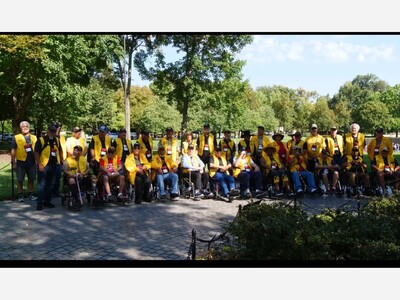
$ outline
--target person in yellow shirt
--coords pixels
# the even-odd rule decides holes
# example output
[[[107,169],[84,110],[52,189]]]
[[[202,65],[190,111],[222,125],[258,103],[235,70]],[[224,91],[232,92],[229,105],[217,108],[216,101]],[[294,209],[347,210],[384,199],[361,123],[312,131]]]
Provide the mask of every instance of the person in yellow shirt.
[[[217,145],[216,137],[210,132],[210,126],[207,122],[203,127],[203,133],[199,135],[198,139],[197,140],[197,149],[198,155],[203,162],[207,167],[209,170],[209,166],[210,158],[214,153],[215,149]]]
[[[89,145],[88,156],[88,160],[93,171],[93,174],[97,176],[98,175],[100,158],[106,155],[107,153],[107,149],[112,146],[111,145],[111,140],[110,136],[107,135],[108,129],[106,125],[101,125],[98,130],[98,134],[94,135]]]
[[[112,146],[116,149],[116,154],[119,158],[121,162],[122,172],[123,175],[126,175],[126,171],[124,165],[124,163],[126,159],[126,157],[132,153],[132,142],[131,140],[127,138],[127,132],[125,128],[121,128],[119,131],[118,138],[117,138],[112,142]]]
[[[367,150],[368,156],[371,162],[374,161],[376,155],[378,155],[384,147],[386,147],[388,152],[389,156],[393,154],[393,145],[391,140],[389,137],[385,137],[383,128],[379,127],[380,128],[377,128],[375,132],[375,136],[369,143],[367,147]]]
[[[141,147],[139,143],[135,143],[133,147],[133,152],[126,159],[125,163],[125,167],[128,173],[129,181],[135,188],[135,204],[141,204],[142,200],[146,202],[151,202],[151,199],[149,197],[149,192],[151,185],[151,179],[149,173],[151,169],[151,164],[147,159],[145,154],[141,153]]]
[[[150,162],[152,161],[153,153],[153,140],[151,136],[149,131],[145,129],[143,129],[137,141],[140,145],[140,149],[141,153],[145,155],[148,161]]]
[[[12,140],[11,153],[12,163],[12,167],[16,172],[17,182],[17,186],[19,195],[18,202],[24,202],[23,187],[23,183],[26,173],[28,180],[28,196],[29,200],[33,201],[38,198],[33,196],[34,181],[36,176],[36,164],[34,154],[34,149],[37,139],[36,135],[30,134],[30,124],[26,121],[22,121],[20,124],[20,129],[21,133],[14,136]]]
[[[235,157],[236,153],[236,146],[235,141],[231,139],[231,131],[229,130],[224,130],[224,138],[219,141],[219,146],[222,150],[222,155],[226,160],[232,164],[233,162],[233,158]],[[232,176],[232,169],[230,169],[230,172]]]
[[[359,148],[359,156],[363,156],[365,145],[366,147],[365,140],[365,136],[364,134],[359,132],[360,128],[359,124],[355,123],[354,123],[350,125],[350,130],[351,132],[346,134],[345,136],[344,143],[345,147],[344,148],[344,155],[348,156],[353,154],[352,153],[352,149],[355,147]]]
[[[316,124],[312,124],[311,129],[311,133],[305,140],[304,144],[305,144],[304,148],[306,149],[307,169],[309,171],[313,173],[315,170],[315,164],[316,160],[320,157],[322,149],[326,147],[325,143],[325,139],[318,133],[318,127]]]
[[[72,136],[66,139],[66,147],[67,157],[68,157],[72,156],[74,149],[74,147],[78,145],[82,147],[83,151],[82,155],[86,157],[87,148],[85,143],[85,139],[82,136],[82,129],[79,127],[74,127],[72,130]]]
[[[398,191],[400,186],[400,167],[397,161],[394,157],[393,153],[389,155],[389,150],[387,146],[383,146],[380,150],[379,154],[375,156],[374,160],[371,165],[372,170],[377,171],[377,176],[378,182],[380,186],[380,195],[390,196],[386,185],[386,180],[391,180],[395,181],[394,186],[395,191]]]
[[[169,126],[166,130],[166,135],[159,141],[158,146],[159,148],[162,144],[163,145],[166,151],[166,155],[170,156],[175,163],[179,164],[180,162],[180,156],[179,158],[180,151],[179,147],[178,140],[174,135],[174,130],[170,127]]]
[[[295,140],[295,138],[296,130],[292,130],[292,131],[289,135],[291,139],[290,140],[286,142],[286,148],[287,148],[289,152],[288,152],[290,156],[290,149],[293,144],[294,144]]]
[[[366,195],[370,195],[370,181],[369,176],[366,172],[367,166],[363,158],[360,154],[360,147],[354,146],[351,154],[346,156],[345,161],[343,165],[345,167],[347,176],[347,181],[352,189],[352,196],[356,196],[358,194],[357,190],[358,182],[362,182],[366,190]]]
[[[238,151],[242,152],[243,147],[250,157],[254,151],[254,144],[251,143],[251,138],[252,136],[250,131],[248,130],[244,130],[242,136],[241,134],[241,139],[238,144]]]
[[[195,145],[197,144],[196,141],[193,140],[193,133],[190,131],[189,131],[185,133],[185,141],[182,142],[182,156],[186,154],[188,154],[188,145],[193,144],[191,145]],[[195,147],[193,150],[195,154],[197,153]]]
[[[280,131],[277,132],[272,135],[272,139],[275,141],[271,144],[276,148],[276,153],[277,153],[281,163],[282,164],[284,168],[286,168],[287,158],[289,157],[289,153],[284,142],[282,142],[282,141],[284,137],[284,133]]]
[[[265,130],[263,126],[258,126],[257,135],[253,135],[250,140],[251,146],[252,144],[251,151],[251,155],[254,162],[259,166],[260,166],[260,161],[262,154],[263,149],[270,143],[270,141],[269,137],[265,135]]]
[[[179,195],[178,186],[178,165],[173,161],[171,157],[165,155],[165,150],[164,146],[160,145],[158,149],[157,153],[153,158],[151,163],[152,173],[152,181],[156,180],[159,191],[160,200],[163,201],[165,200],[167,195],[165,189],[165,181],[171,181],[171,200],[178,200]]]

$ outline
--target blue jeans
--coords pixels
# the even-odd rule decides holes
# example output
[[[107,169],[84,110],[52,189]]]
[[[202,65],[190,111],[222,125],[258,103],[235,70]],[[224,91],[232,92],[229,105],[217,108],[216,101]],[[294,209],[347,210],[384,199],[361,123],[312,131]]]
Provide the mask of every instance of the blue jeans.
[[[162,196],[166,195],[165,186],[164,180],[170,180],[171,182],[171,186],[172,190],[171,193],[176,194],[178,194],[178,176],[176,173],[170,172],[166,174],[156,174],[157,185],[158,185],[160,193],[160,196]]]
[[[50,203],[55,182],[56,179],[57,169],[56,165],[46,165],[43,172],[38,171],[38,184],[37,182],[38,195],[37,204]]]
[[[297,172],[291,172],[292,176],[292,179],[294,183],[295,191],[298,192],[302,191],[302,186],[299,175],[300,176],[305,179],[309,188],[311,192],[315,190],[316,188],[314,178],[314,174],[308,171],[299,171]]]
[[[235,188],[235,184],[233,176],[226,174],[227,173],[216,172],[216,173],[213,178],[216,181],[219,183],[223,190],[223,195],[226,197],[230,190],[231,190]],[[229,190],[228,187],[228,183],[229,185]]]

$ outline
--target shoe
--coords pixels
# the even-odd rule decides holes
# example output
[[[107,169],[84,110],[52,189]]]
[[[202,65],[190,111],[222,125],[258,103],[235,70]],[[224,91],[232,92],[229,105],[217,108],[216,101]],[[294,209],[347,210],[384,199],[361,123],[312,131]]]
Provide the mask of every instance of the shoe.
[[[213,198],[215,196],[214,193],[210,192],[205,196],[208,198]]]
[[[244,196],[248,198],[251,198],[252,196],[252,195],[249,189],[246,189],[244,193]]]
[[[256,190],[256,198],[260,198],[264,196],[265,196],[266,193],[264,191],[260,190]]]
[[[36,201],[37,200],[37,196],[36,198],[32,193],[29,193],[28,197],[30,201]]]
[[[123,202],[125,202],[127,200],[127,196],[122,194],[123,193],[119,193],[117,197],[118,201]]]
[[[292,197],[296,194],[292,191],[290,191],[288,195],[290,197]]]
[[[18,202],[20,202],[18,203],[24,202],[24,198],[23,194],[19,194]]]
[[[310,191],[310,192],[312,196],[316,194],[318,191],[317,189],[314,189]]]
[[[55,205],[50,202],[46,203],[44,203],[43,206],[47,208],[55,208]]]
[[[196,199],[204,198],[204,194],[197,190],[196,192],[195,190],[195,196],[194,194],[195,198]]]
[[[172,193],[171,194],[171,201],[178,201],[179,195],[180,194]]]
[[[36,208],[36,211],[40,211],[44,208],[43,207],[40,203],[40,205],[38,204]]]
[[[230,192],[230,195],[233,196],[238,196],[240,194],[240,190],[236,189],[232,189]]]
[[[224,195],[219,195],[219,199],[224,201],[229,202],[230,201],[229,194],[228,196]]]
[[[108,194],[106,198],[106,202],[112,202],[113,198],[112,194]]]
[[[275,195],[275,196],[279,197],[283,195],[283,194],[280,190],[276,190],[274,191]]]

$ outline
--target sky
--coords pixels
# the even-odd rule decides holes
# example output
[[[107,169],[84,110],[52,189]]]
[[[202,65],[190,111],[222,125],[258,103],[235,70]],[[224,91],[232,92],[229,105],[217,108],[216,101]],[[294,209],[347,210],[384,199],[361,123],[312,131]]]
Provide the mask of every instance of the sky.
[[[237,57],[247,62],[242,70],[244,80],[248,80],[254,89],[260,86],[282,85],[293,89],[302,88],[308,91],[316,91],[319,95],[332,97],[346,81],[351,81],[358,75],[374,74],[380,79],[385,81],[390,85],[400,84],[400,35],[380,34],[333,34],[309,35],[293,34],[274,34],[270,35],[262,34],[255,35],[252,44],[246,46]],[[148,85],[148,81],[142,81],[136,72],[134,75],[134,85]],[[178,58],[174,49],[165,52],[167,59],[172,60]]]

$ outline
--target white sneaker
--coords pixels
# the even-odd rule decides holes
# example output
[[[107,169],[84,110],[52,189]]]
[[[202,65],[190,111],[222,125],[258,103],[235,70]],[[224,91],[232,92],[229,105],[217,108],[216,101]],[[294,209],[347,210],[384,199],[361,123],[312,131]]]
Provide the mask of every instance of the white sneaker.
[[[36,198],[33,194],[29,194],[29,200],[32,201],[36,201],[37,200],[37,196]]]
[[[21,195],[19,195],[18,201],[19,203],[24,202],[24,197],[21,193]]]

